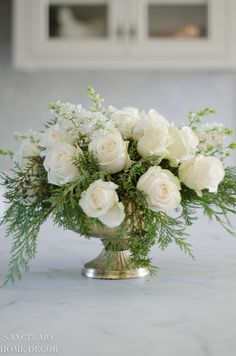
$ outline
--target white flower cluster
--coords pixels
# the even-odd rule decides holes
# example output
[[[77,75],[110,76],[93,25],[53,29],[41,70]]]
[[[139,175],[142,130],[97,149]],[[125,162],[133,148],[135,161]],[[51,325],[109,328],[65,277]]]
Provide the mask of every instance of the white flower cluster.
[[[202,153],[202,154],[206,154],[211,153],[216,150],[223,156],[227,156],[229,151],[225,146],[225,138],[233,135],[233,131],[222,124],[216,123],[206,123],[206,124],[199,126],[194,127],[194,130],[195,134],[199,137],[198,151]]]
[[[86,150],[94,153],[98,160],[100,169],[113,174],[127,170],[135,162],[131,161],[128,151],[130,141],[137,143],[137,151],[141,158],[156,155],[160,158],[160,165],[151,167],[139,178],[136,189],[144,193],[148,205],[151,210],[168,212],[178,207],[181,201],[181,182],[191,189],[195,190],[198,195],[202,195],[202,190],[207,189],[211,192],[216,192],[218,185],[224,177],[224,169],[220,160],[215,157],[199,154],[199,148],[206,140],[207,131],[195,132],[188,126],[177,128],[156,111],[140,112],[137,108],[127,107],[120,111],[112,107],[102,111],[88,111],[79,106],[57,103],[51,105],[51,109],[56,115],[56,120],[50,123],[46,129],[39,134],[26,135],[18,152],[15,156],[15,161],[22,167],[26,166],[29,158],[33,156],[43,156],[43,164],[48,176],[48,183],[61,186],[75,180],[80,177],[80,171],[73,163],[73,157],[83,154],[81,139],[87,142]],[[124,206],[119,200],[116,190],[118,186],[112,182],[97,180],[90,185],[83,193],[79,203],[84,212],[90,217],[96,217],[107,226],[112,227],[119,226],[125,217]],[[161,168],[162,159],[169,161],[171,170]],[[221,138],[220,132],[211,143],[211,145],[217,144]]]

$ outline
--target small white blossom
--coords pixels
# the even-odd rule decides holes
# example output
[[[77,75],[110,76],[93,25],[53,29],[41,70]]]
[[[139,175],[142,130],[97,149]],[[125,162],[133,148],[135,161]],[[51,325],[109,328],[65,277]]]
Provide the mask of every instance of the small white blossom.
[[[207,122],[207,124],[200,126],[195,127],[194,130],[195,134],[198,136],[199,140],[198,151],[202,154],[210,154],[214,152],[215,151],[219,154],[224,156],[225,155],[227,151],[225,148],[225,139],[227,136],[231,136],[233,134],[232,130],[231,130],[227,128],[222,124],[214,123],[208,124]]]

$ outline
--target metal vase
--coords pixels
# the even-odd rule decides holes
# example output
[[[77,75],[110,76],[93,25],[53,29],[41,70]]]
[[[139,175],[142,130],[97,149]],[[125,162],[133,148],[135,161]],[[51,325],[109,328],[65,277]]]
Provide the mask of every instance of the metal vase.
[[[93,230],[93,237],[100,238],[104,246],[104,247],[100,254],[94,259],[86,263],[82,271],[83,275],[89,278],[108,279],[112,280],[115,279],[128,279],[141,277],[149,275],[149,271],[147,268],[134,266],[130,258],[130,252],[127,245],[127,236],[124,236],[119,239],[119,243],[115,246],[109,243],[109,239],[115,234],[116,229],[100,226],[95,226]]]

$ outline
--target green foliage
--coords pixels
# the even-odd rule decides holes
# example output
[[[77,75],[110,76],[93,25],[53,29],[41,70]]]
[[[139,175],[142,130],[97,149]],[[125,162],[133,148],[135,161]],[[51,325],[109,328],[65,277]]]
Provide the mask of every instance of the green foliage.
[[[20,279],[22,271],[29,271],[29,261],[36,255],[37,249],[37,237],[41,226],[46,220],[50,214],[51,210],[50,205],[37,202],[30,205],[25,205],[22,203],[18,202],[11,205],[0,224],[7,224],[8,226],[6,233],[6,236],[13,236],[13,242],[11,250],[11,259],[9,265],[9,269],[4,285],[9,282],[14,282],[17,278]]]
[[[205,121],[206,116],[208,116],[214,114],[215,114],[215,110],[210,108],[206,108],[202,110],[196,112],[190,111],[188,115],[188,125],[189,127],[193,127],[200,124],[204,123]]]
[[[87,89],[87,92],[90,99],[92,103],[92,106],[91,111],[97,112],[102,110],[102,101],[103,101],[100,96],[100,95],[96,93],[93,87],[89,86]]]
[[[160,162],[160,157],[156,156],[149,156],[151,157],[142,158],[138,161],[134,162],[129,169],[122,173],[117,175],[114,175],[116,179],[115,183],[119,185],[119,189],[118,191],[120,196],[125,200],[132,201],[132,199],[136,197],[137,190],[136,188],[137,182],[140,176],[146,172],[151,166],[158,165]]]
[[[131,138],[129,140],[128,153],[131,160],[132,161],[138,161],[142,158],[141,157],[138,152],[137,149],[137,141],[135,139]]]
[[[142,193],[136,191],[136,198],[133,198],[132,203],[133,208],[130,213],[131,229],[129,236],[128,242],[132,255],[132,261],[138,266],[148,267],[153,272],[156,268],[151,264],[151,260],[149,257],[150,248],[157,243],[160,248],[164,249],[174,242],[186,253],[193,257],[193,256],[190,244],[185,241],[187,235],[185,231],[186,225],[184,221],[181,217],[176,218],[168,216],[168,215],[162,212],[153,212],[148,207],[145,198]]]
[[[55,188],[54,192],[50,199],[50,201],[52,208],[52,218],[55,224],[66,229],[79,232],[83,236],[87,237],[91,236],[91,229],[94,223],[94,221],[86,216],[80,207],[78,203],[80,198],[81,192],[81,188],[82,182],[76,182],[67,185],[65,189],[59,187]]]
[[[84,152],[83,155],[76,156],[73,160],[74,165],[78,167],[80,171],[80,177],[76,180],[61,187],[54,187],[53,193],[50,199],[50,203],[52,204],[52,217],[55,223],[63,228],[75,231],[79,231],[81,235],[87,237],[91,236],[91,230],[94,224],[99,222],[97,219],[88,218],[79,205],[79,201],[83,192],[88,188],[90,184],[99,179],[107,181],[111,181],[112,179],[109,173],[99,170],[98,162],[95,156],[90,152]]]
[[[1,150],[0,148],[0,157],[2,155],[6,155],[13,156],[14,153],[13,152],[8,150],[9,151]]]
[[[151,156],[146,158],[142,158],[131,166],[127,171],[120,174],[116,182],[119,186],[118,192],[123,202],[125,202],[127,207],[126,216],[129,223],[128,234],[129,238],[128,243],[132,256],[132,261],[135,265],[149,268],[151,272],[155,272],[155,267],[151,265],[151,260],[149,254],[151,247],[157,243],[162,249],[166,248],[170,243],[175,242],[181,249],[192,257],[193,257],[190,244],[185,241],[186,234],[185,231],[186,223],[184,218],[173,218],[162,212],[152,212],[147,205],[144,195],[136,189],[138,178],[147,171],[152,166],[160,164],[160,156]],[[163,164],[164,168],[167,168],[167,162],[163,161],[161,164]]]
[[[137,182],[140,176],[147,171],[149,167],[160,164],[163,168],[168,169],[177,174],[176,168],[170,167],[168,161],[164,160],[160,162],[160,158],[156,156],[142,158],[132,164],[129,169],[112,175],[105,171],[99,170],[99,163],[93,153],[85,151],[83,155],[79,155],[73,159],[73,163],[79,168],[81,174],[77,180],[60,187],[55,186],[47,183],[47,177],[43,167],[41,158],[34,158],[23,172],[16,168],[13,177],[4,176],[4,184],[8,190],[5,197],[11,204],[0,224],[7,224],[7,236],[13,235],[12,256],[6,281],[13,281],[17,278],[21,278],[21,270],[29,270],[29,261],[36,255],[37,237],[41,225],[50,214],[55,224],[69,230],[77,231],[86,238],[92,236],[94,224],[102,224],[96,219],[88,218],[79,205],[79,201],[83,192],[96,180],[112,181],[119,186],[118,191],[119,197],[125,206],[126,218],[109,242],[113,249],[119,248],[120,240],[123,236],[128,234],[128,246],[131,252],[131,259],[134,265],[148,268],[154,274],[157,268],[152,265],[152,261],[149,256],[151,248],[156,244],[162,249],[167,248],[171,243],[175,242],[181,250],[193,257],[191,246],[186,240],[186,227],[191,226],[196,219],[196,209],[201,208],[208,217],[219,222],[227,231],[231,233],[228,217],[228,213],[235,213],[236,201],[236,169],[227,167],[224,180],[219,186],[217,194],[210,193],[205,190],[201,198],[193,191],[182,185],[182,209],[178,217],[172,217],[162,212],[153,212],[148,207],[144,195],[136,189]],[[130,147],[133,157],[138,157],[134,141]],[[32,202],[29,198],[32,188],[37,199]],[[107,265],[111,262],[108,258]]]
[[[31,162],[23,172],[16,167],[13,177],[6,175],[2,175],[3,183],[7,190],[5,196],[6,202],[11,204],[0,222],[0,225],[6,225],[6,236],[13,236],[13,242],[11,250],[11,259],[9,265],[9,270],[4,285],[9,282],[14,282],[17,278],[21,280],[21,270],[28,271],[29,269],[29,261],[36,255],[37,247],[37,237],[41,226],[51,213],[51,205],[47,200],[47,198],[50,194],[49,189],[49,185],[43,183],[46,175],[42,176],[42,186],[46,187],[44,192],[42,187],[37,193],[34,186],[31,185],[32,178],[31,174],[36,162]],[[34,201],[31,201],[30,196],[26,196],[30,188],[35,190]]]
[[[236,141],[231,142],[228,146],[228,148],[234,150],[232,149],[236,149]]]

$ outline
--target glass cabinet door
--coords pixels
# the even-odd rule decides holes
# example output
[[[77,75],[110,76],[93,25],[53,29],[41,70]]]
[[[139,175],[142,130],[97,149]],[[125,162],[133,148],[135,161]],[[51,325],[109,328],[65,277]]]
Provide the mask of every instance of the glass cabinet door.
[[[168,2],[149,2],[147,9],[147,34],[150,39],[167,38],[183,38],[181,39],[206,38],[208,35],[208,5],[207,1],[201,1],[190,3],[175,3],[166,1]]]
[[[204,60],[214,58],[214,61],[218,55],[220,60],[225,50],[225,8],[224,0],[139,0],[139,12],[136,18],[138,36],[137,34],[136,42],[132,41],[132,58],[139,55],[145,60],[147,58],[152,61],[163,61],[162,64],[180,61],[184,67],[186,62],[195,61],[200,63]]]
[[[235,27],[234,15],[236,7],[234,0],[14,0],[14,54],[14,66],[32,71],[36,68],[66,68],[75,69],[80,68],[91,69],[126,68],[165,69],[174,68],[183,69],[222,68],[225,64],[235,67],[235,40],[233,35]]]
[[[48,35],[50,39],[76,40],[81,41],[97,39],[105,39],[111,36],[112,31],[109,25],[110,8],[108,2],[100,0],[100,1],[92,0],[94,1],[79,0],[75,1],[71,0],[50,0],[48,8]]]
[[[53,67],[54,63],[60,67],[69,62],[70,68],[77,68],[79,63],[88,68],[93,68],[94,64],[103,65],[104,58],[107,60],[114,60],[118,61],[124,57],[125,48],[122,40],[123,6],[124,0],[23,0],[30,2],[32,15],[31,18],[32,27],[31,34],[32,41],[31,46],[31,56],[45,64]]]

